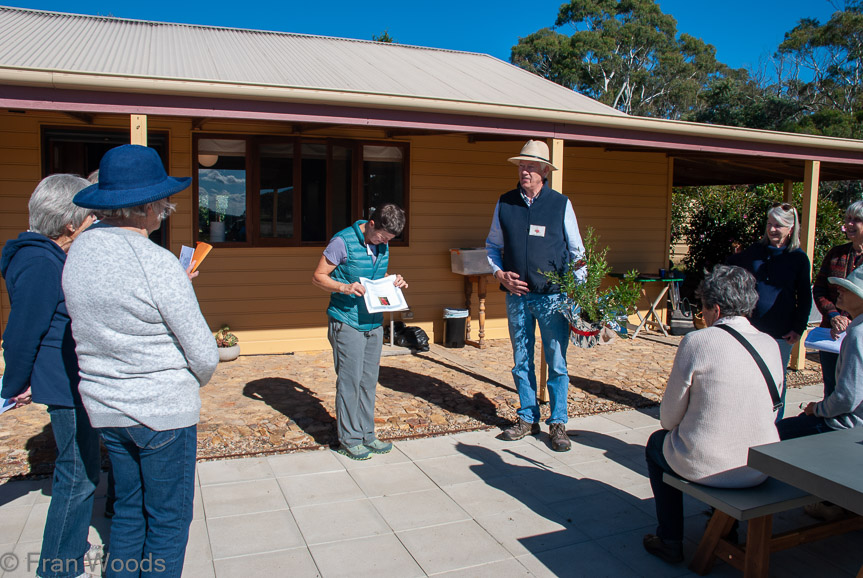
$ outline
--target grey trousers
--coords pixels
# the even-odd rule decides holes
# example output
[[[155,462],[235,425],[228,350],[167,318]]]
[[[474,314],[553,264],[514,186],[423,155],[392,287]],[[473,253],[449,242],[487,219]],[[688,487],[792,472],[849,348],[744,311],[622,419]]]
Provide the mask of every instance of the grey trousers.
[[[364,443],[370,443],[375,439],[374,428],[374,416],[375,396],[382,346],[383,328],[380,326],[368,332],[359,331],[330,317],[328,325],[328,338],[333,350],[334,365],[337,376],[336,410],[338,441],[345,446],[353,446]]]

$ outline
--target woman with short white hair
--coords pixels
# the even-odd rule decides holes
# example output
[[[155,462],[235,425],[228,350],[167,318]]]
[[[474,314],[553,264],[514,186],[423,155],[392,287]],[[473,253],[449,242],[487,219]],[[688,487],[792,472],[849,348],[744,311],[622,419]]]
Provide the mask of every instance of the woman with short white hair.
[[[800,249],[799,238],[800,221],[796,210],[791,204],[777,202],[768,210],[764,236],[761,240],[740,253],[729,258],[729,264],[741,266],[755,276],[758,301],[749,318],[755,328],[773,337],[779,346],[783,367],[787,369],[792,348],[804,333],[807,326],[812,303],[810,288],[810,262],[806,253]],[[784,408],[780,408],[776,418],[781,420]],[[785,388],[781,390],[783,405]]]
[[[44,578],[69,578],[85,575],[84,557],[89,547],[87,538],[92,513],[94,492],[100,476],[99,434],[92,428],[80,398],[78,367],[61,280],[68,250],[73,242],[93,221],[92,210],[73,205],[73,196],[90,183],[75,175],[60,174],[47,177],[38,184],[29,201],[29,230],[6,243],[0,258],[0,272],[5,280],[11,305],[3,341],[5,366],[1,397],[14,400],[17,407],[33,402],[46,405],[58,451],[54,466],[51,497],[43,535],[41,557],[35,573]]]

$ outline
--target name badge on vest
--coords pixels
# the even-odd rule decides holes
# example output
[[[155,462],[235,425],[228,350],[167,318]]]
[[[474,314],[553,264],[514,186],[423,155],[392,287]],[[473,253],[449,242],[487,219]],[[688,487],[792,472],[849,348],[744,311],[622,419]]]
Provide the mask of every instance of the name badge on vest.
[[[546,227],[538,225],[530,225],[529,234],[531,236],[544,237],[545,235]]]

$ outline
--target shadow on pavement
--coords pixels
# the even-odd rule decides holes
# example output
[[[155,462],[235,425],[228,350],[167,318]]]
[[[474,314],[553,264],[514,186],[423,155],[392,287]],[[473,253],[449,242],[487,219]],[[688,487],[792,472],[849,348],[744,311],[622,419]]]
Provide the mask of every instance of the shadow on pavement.
[[[322,445],[330,445],[336,443],[336,435],[335,430],[336,420],[327,410],[311,390],[297,382],[289,379],[272,377],[255,380],[247,383],[243,390],[243,395],[249,398],[262,401],[288,418],[305,432],[314,439],[315,443]]]

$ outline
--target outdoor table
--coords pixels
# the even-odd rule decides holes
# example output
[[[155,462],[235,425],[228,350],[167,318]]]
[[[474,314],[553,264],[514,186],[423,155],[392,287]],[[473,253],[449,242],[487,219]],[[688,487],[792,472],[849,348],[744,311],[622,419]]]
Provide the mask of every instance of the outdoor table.
[[[466,335],[465,344],[484,349],[487,345],[485,341],[486,302],[487,290],[487,281],[490,274],[471,274],[464,277],[464,283],[465,305],[468,311],[468,316],[466,322]],[[478,340],[471,339],[471,320],[473,285],[475,282],[477,286],[478,304]]]
[[[640,323],[633,334],[631,339],[635,339],[651,317],[652,316],[655,322],[659,327],[663,334],[668,338],[668,334],[663,323],[655,308],[663,301],[670,288],[672,289],[673,306],[677,308],[677,288],[675,284],[684,280],[683,275],[673,275],[662,277],[658,275],[646,274],[642,274],[635,278],[635,282],[640,283],[653,283],[657,282],[665,285],[662,289],[657,297],[653,302],[649,302],[649,309],[647,314],[643,317],[637,309],[636,312]],[[611,273],[610,276],[621,279],[624,278],[624,274],[618,273]],[[642,292],[646,297],[646,290],[642,287]]]
[[[771,476],[860,515],[863,515],[863,478],[859,475],[863,468],[863,428],[852,428],[813,435],[750,448],[748,459],[748,465]],[[857,573],[857,578],[863,578],[863,565]]]
[[[852,428],[803,437],[750,448],[748,460],[748,465],[773,477],[863,516],[863,478],[860,474],[863,469],[863,428]]]

